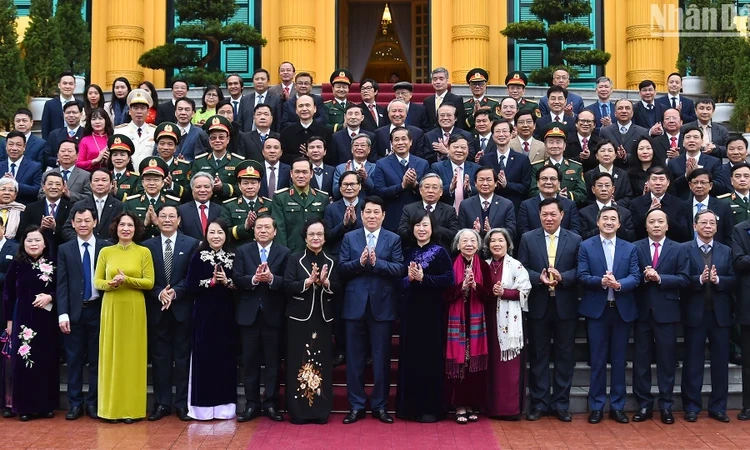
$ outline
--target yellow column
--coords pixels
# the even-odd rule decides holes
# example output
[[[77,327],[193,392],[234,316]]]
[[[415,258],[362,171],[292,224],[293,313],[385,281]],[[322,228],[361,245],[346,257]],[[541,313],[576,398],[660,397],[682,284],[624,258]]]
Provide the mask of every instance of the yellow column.
[[[489,63],[488,70],[490,74],[494,74],[490,81],[491,84],[500,85],[504,83],[505,76],[509,72],[508,65],[508,39],[499,32],[507,26],[508,20],[507,1],[489,1],[489,17],[491,18],[489,26]]]
[[[145,29],[144,40],[144,51],[164,44],[166,40],[167,14],[167,0],[149,0],[146,4],[147,6],[143,16]],[[165,87],[165,79],[166,75],[165,71],[142,68],[144,79],[152,82],[157,88],[161,88]],[[174,19],[170,17],[170,20]]]
[[[316,84],[328,83],[330,75],[336,68],[336,30],[337,26],[336,19],[337,16],[336,11],[337,9],[336,0],[316,0],[316,30],[315,51],[316,57],[313,70],[318,76],[313,79]]]
[[[603,9],[604,15],[603,26],[604,50],[612,55],[610,60],[605,67],[605,75],[613,80],[613,88],[620,89],[627,89],[626,79],[628,64],[626,33],[625,27],[622,26],[622,18],[627,16],[628,4],[621,0],[604,0]]]
[[[451,34],[442,31],[450,29],[452,25],[451,6],[452,0],[430,0],[430,27],[431,31],[430,36],[431,40],[430,45],[432,68],[431,66],[430,70],[439,67],[444,67],[450,72],[453,66],[453,54],[451,42]],[[460,80],[459,83],[465,83],[465,80]],[[454,83],[456,81],[450,80]]]
[[[114,79],[120,76],[126,77],[132,85],[136,85],[144,79],[143,68],[137,64],[138,59],[145,50],[144,6],[146,2],[142,0],[110,0],[108,13],[109,19],[106,33],[108,60],[108,65],[106,73],[106,84],[110,86]]]
[[[452,53],[453,58],[452,84],[465,84],[467,71],[475,67],[489,68],[490,33],[488,0],[453,0]],[[497,84],[500,74],[490,72],[490,84]]]
[[[278,36],[280,61],[287,60],[293,62],[297,72],[309,72],[316,78],[315,64],[316,60],[316,41],[315,12],[306,0],[289,0],[285,2],[280,2]]]
[[[653,2],[649,0],[628,0],[626,35],[627,63],[626,85],[627,89],[637,89],[639,83],[644,80],[649,79],[655,82],[659,91],[665,91],[666,77],[665,68],[674,67],[677,55],[673,43],[658,35],[661,30],[657,25],[652,25],[651,8]]]

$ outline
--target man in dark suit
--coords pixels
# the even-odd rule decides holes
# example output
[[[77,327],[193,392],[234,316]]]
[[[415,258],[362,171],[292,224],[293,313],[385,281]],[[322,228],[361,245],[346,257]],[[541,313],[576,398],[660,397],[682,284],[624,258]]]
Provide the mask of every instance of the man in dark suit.
[[[203,172],[199,172],[194,174],[190,182],[193,201],[183,204],[178,207],[180,219],[179,224],[179,230],[188,236],[199,241],[203,240],[208,223],[219,217],[224,220],[227,224],[231,223],[231,217],[227,209],[220,204],[211,201],[213,190],[213,179],[210,174]]]
[[[603,409],[607,399],[607,363],[611,362],[610,389],[610,418],[620,423],[628,423],[628,417],[623,413],[626,391],[625,376],[627,347],[632,323],[638,316],[634,292],[641,280],[636,246],[616,237],[617,229],[621,226],[617,208],[605,207],[599,211],[598,221],[600,234],[581,243],[578,258],[577,278],[584,290],[578,313],[587,317],[588,339],[591,357],[591,370],[589,396],[589,423],[599,423],[603,417]]]
[[[4,287],[5,280],[8,269],[18,250],[19,245],[16,241],[5,238],[5,224],[0,217],[0,290]],[[6,377],[10,377],[10,373],[6,373],[5,366],[0,367],[0,378],[3,381],[0,385],[0,398],[6,398]],[[4,402],[0,407],[3,418],[10,418],[15,416],[11,407],[6,407]],[[7,320],[4,316],[3,312],[3,308],[0,308],[0,324],[7,324]],[[68,392],[71,392],[69,387]],[[7,394],[10,395],[9,391]]]
[[[732,170],[734,166],[743,163],[747,163],[748,151],[748,146],[747,141],[742,135],[737,135],[729,138],[726,145],[728,162],[722,165],[722,171],[725,177],[731,181],[734,188],[734,180],[732,180]]]
[[[334,199],[339,199],[343,196],[340,187],[340,179],[343,173],[347,171],[355,171],[359,176],[362,185],[362,189],[359,194],[361,200],[370,195],[374,195],[375,188],[372,176],[375,170],[376,164],[368,160],[369,155],[371,151],[371,137],[367,134],[360,134],[351,139],[351,148],[352,158],[336,166],[333,177],[332,195]]]
[[[666,424],[674,424],[674,418],[672,412],[676,365],[677,331],[680,320],[680,290],[689,286],[687,259],[678,243],[666,238],[668,223],[666,213],[659,209],[653,209],[647,214],[646,223],[648,238],[635,242],[638,253],[639,268],[643,276],[643,283],[637,291],[638,318],[635,324],[635,352],[633,372],[633,391],[639,405],[639,410],[633,417],[633,422],[641,422],[651,419],[653,415],[654,397],[651,393],[652,381],[651,365],[656,352],[657,376],[657,383],[659,391],[658,407],[661,414],[661,421]]]
[[[363,80],[360,86],[360,93],[362,100],[361,107],[363,115],[362,129],[373,133],[376,129],[390,124],[387,109],[376,104],[376,99],[379,89],[378,83],[374,80],[368,78]]]
[[[592,112],[595,118],[595,133],[598,134],[601,128],[612,124],[616,122],[615,107],[615,102],[611,100],[612,88],[613,83],[611,79],[605,76],[597,78],[596,85],[597,101],[584,109]]]
[[[659,103],[668,108],[673,108],[679,111],[683,122],[688,123],[697,120],[694,101],[680,94],[682,87],[682,76],[676,72],[672,72],[667,79],[667,86],[668,94],[657,98],[654,102]]]
[[[93,171],[90,176],[90,184],[93,194],[74,204],[70,210],[69,217],[74,218],[77,211],[85,209],[90,209],[96,212],[94,217],[95,221],[93,234],[98,238],[106,240],[111,239],[109,227],[114,217],[123,210],[123,203],[111,194],[112,182],[111,173],[106,169],[100,168]],[[62,231],[64,241],[69,241],[75,239],[76,233],[71,221],[69,221],[64,224]]]
[[[178,232],[180,221],[180,214],[176,206],[162,206],[157,213],[157,224],[161,234],[145,241],[141,244],[150,250],[155,270],[154,288],[146,292],[146,307],[148,323],[149,345],[152,364],[155,405],[148,421],[156,421],[171,414],[171,410],[173,403],[180,421],[189,421],[187,400],[192,334],[192,321],[193,299],[187,287],[186,276],[191,259],[200,241]],[[172,388],[173,384],[175,388],[174,404],[172,400]]]
[[[473,162],[480,162],[485,154],[496,151],[497,147],[492,135],[492,123],[490,110],[484,109],[480,109],[475,113],[473,118],[474,122],[474,127],[473,134],[474,138],[471,143],[468,159]],[[533,129],[533,121],[532,126]]]
[[[72,141],[79,144],[83,136],[84,128],[81,124],[83,105],[77,101],[73,101],[66,103],[63,107],[65,125],[50,132],[47,138],[48,145],[44,150],[41,161],[44,166],[50,167],[54,167],[58,166],[57,155],[61,143],[67,141]]]
[[[398,127],[390,134],[393,153],[377,161],[373,179],[376,194],[388,203],[384,206],[386,214],[384,228],[396,232],[403,207],[420,199],[418,191],[418,183],[430,169],[427,161],[410,153],[414,143],[410,130],[403,127]]]
[[[626,206],[633,195],[630,180],[627,171],[614,165],[616,158],[616,152],[613,142],[606,140],[601,140],[596,151],[596,159],[598,165],[584,174],[584,178],[588,194],[588,201],[590,202],[595,200],[592,188],[594,181],[599,174],[604,173],[611,174],[614,185],[614,199],[622,205]]]
[[[39,163],[28,158],[24,158],[25,144],[25,137],[21,132],[14,130],[9,133],[6,138],[6,149],[8,156],[7,160],[0,162],[0,176],[12,176],[18,184],[18,192],[17,201],[24,204],[28,204],[36,200],[38,192],[41,186],[42,168]]]
[[[560,177],[559,171],[552,166],[545,166],[536,173],[536,181],[539,193],[521,203],[518,213],[518,237],[527,232],[538,228],[542,225],[538,213],[539,209],[539,205],[545,198],[559,198],[564,212],[561,224],[562,227],[579,235],[581,235],[579,214],[575,202],[559,195]]]
[[[601,138],[610,140],[615,143],[618,153],[618,159],[617,164],[621,166],[625,166],[626,158],[635,157],[635,153],[637,144],[642,138],[649,137],[649,130],[638,125],[633,122],[633,103],[627,99],[620,99],[616,101],[615,106],[617,121],[607,126],[602,127],[599,132]],[[624,160],[621,155],[626,156]]]
[[[273,122],[273,111],[269,105],[262,103],[256,107],[253,117],[255,129],[243,134],[248,137],[248,144],[246,149],[247,155],[241,155],[247,159],[251,159],[259,162],[263,160],[263,155],[262,151],[266,139],[271,138],[280,139],[279,133],[271,130]]]
[[[261,104],[269,105],[272,117],[280,117],[280,111],[282,107],[282,98],[277,94],[268,90],[268,85],[270,76],[267,70],[262,68],[257,68],[253,75],[253,92],[242,96],[239,106],[239,110],[236,116],[236,121],[241,124],[241,130],[244,132],[256,131],[255,120],[255,112],[257,107]]]
[[[526,420],[535,421],[551,411],[560,421],[570,422],[569,399],[575,363],[574,356],[575,331],[578,320],[578,293],[576,281],[577,258],[581,237],[560,227],[564,213],[560,199],[551,198],[541,201],[538,212],[542,226],[521,236],[518,259],[528,271],[532,286],[529,296],[528,326],[530,347],[529,390],[532,402]],[[554,346],[554,383],[550,397],[550,365],[551,346]]]
[[[71,203],[63,197],[65,186],[62,176],[58,173],[50,171],[45,174],[43,188],[44,198],[33,202],[27,205],[25,210],[22,214],[18,230],[22,232],[32,225],[40,226],[48,242],[52,247],[50,251],[53,256],[57,248],[63,241],[62,228],[68,220]]]
[[[741,354],[750,355],[750,221],[744,221],[734,227],[732,237],[732,249],[733,265],[737,278],[735,320],[741,329]],[[744,421],[750,420],[750,358],[743,358],[742,363],[742,410],[738,415],[738,419]]]
[[[703,131],[704,141],[703,151],[719,158],[726,157],[726,147],[730,134],[726,127],[718,123],[713,122],[712,117],[715,110],[715,102],[709,97],[698,99],[695,106],[696,110],[697,120],[693,122],[686,123],[683,127],[693,126],[697,126]]]
[[[686,152],[673,159],[668,160],[667,167],[671,174],[673,181],[670,187],[670,192],[679,198],[686,200],[689,196],[690,192],[687,178],[692,171],[698,168],[703,168],[711,172],[713,180],[713,186],[712,193],[719,194],[732,191],[730,180],[726,179],[721,168],[721,160],[710,155],[705,154],[701,152],[702,138],[703,140],[702,131],[697,127],[692,127],[684,130],[683,135],[683,144]]]
[[[405,247],[415,242],[410,234],[410,224],[412,219],[419,211],[424,210],[430,212],[433,216],[435,224],[432,231],[433,241],[449,250],[452,241],[459,229],[458,218],[455,210],[452,206],[440,201],[443,189],[442,181],[436,173],[427,173],[420,182],[419,189],[422,200],[405,206],[401,215],[398,228],[398,233]]]
[[[665,168],[657,166],[649,168],[646,186],[648,190],[644,195],[634,198],[629,204],[637,240],[646,238],[645,219],[648,210],[655,208],[660,208],[667,214],[668,222],[667,238],[679,242],[684,242],[692,239],[693,233],[690,227],[690,208],[687,203],[670,194],[666,193],[670,183],[669,174]]]
[[[565,149],[563,156],[581,163],[584,173],[595,168],[598,164],[596,157],[596,153],[602,140],[604,140],[594,133],[594,123],[595,119],[593,113],[589,110],[585,110],[576,117],[575,123],[576,133],[568,134]]]
[[[160,103],[157,108],[157,113],[155,125],[159,125],[162,121],[176,121],[175,113],[176,107],[176,101],[187,96],[188,92],[188,85],[186,81],[179,79],[174,79],[171,88],[172,97],[169,101]]]
[[[731,209],[727,203],[709,195],[709,192],[713,185],[713,180],[711,172],[703,168],[699,168],[692,171],[687,178],[691,193],[687,202],[691,208],[690,217],[694,217],[699,212],[706,209],[712,210],[715,214],[717,218],[717,228],[715,239],[724,245],[731,246],[731,241],[732,231],[735,224],[733,220]]]
[[[561,128],[565,130],[567,137],[575,133],[575,122],[577,115],[566,109],[567,101],[569,95],[567,89],[556,85],[551,87],[547,91],[547,95],[545,104],[549,106],[549,111],[537,119],[534,134],[534,139],[543,140],[544,128],[551,123],[559,123]]]
[[[651,80],[644,80],[639,83],[639,93],[641,100],[635,104],[634,109],[633,123],[649,130],[649,135],[660,135],[662,130],[661,123],[661,119],[667,108],[663,104],[654,102],[656,91],[656,84]]]
[[[99,339],[101,312],[101,293],[94,286],[93,282],[96,264],[100,250],[112,244],[105,240],[97,238],[94,234],[96,223],[96,209],[78,209],[69,222],[75,230],[75,238],[59,247],[57,254],[57,275],[56,302],[59,319],[59,327],[63,335],[67,366],[67,395],[70,408],[66,416],[66,420],[74,420],[83,415],[84,398],[83,391],[83,380],[84,358],[88,363],[89,368],[88,385],[88,392],[85,399],[88,415],[93,419],[97,418],[97,399]]]
[[[469,153],[470,144],[464,136],[458,134],[449,138],[448,146],[448,158],[441,161],[432,163],[431,168],[432,172],[438,175],[442,182],[442,201],[453,206],[457,213],[461,203],[464,199],[477,194],[477,190],[474,182],[476,171],[481,167],[477,164],[467,160]]]
[[[312,93],[313,78],[308,72],[301,72],[295,75],[295,93],[285,100],[281,106],[278,131],[282,131],[289,126],[299,123],[301,117],[297,108],[297,99],[303,96],[309,96],[313,106],[311,120],[317,124],[325,127],[328,129],[327,125],[329,120],[322,96]],[[328,130],[330,135],[331,130]]]
[[[662,119],[663,125],[664,133],[652,138],[654,154],[659,160],[667,162],[670,159],[676,158],[682,152],[683,142],[683,134],[681,130],[683,123],[680,117],[680,112],[676,109],[670,108],[665,111]]]
[[[282,154],[282,149],[280,140],[269,136],[263,144],[263,162],[265,171],[261,183],[259,195],[273,199],[276,191],[290,187],[291,181],[290,173],[292,167],[280,161]]]
[[[58,82],[59,96],[48,100],[44,105],[41,124],[42,130],[42,139],[47,140],[50,133],[54,130],[64,126],[63,105],[74,100],[75,80],[74,73],[67,71],[61,74]]]
[[[495,193],[497,181],[497,174],[491,167],[485,166],[480,168],[475,172],[474,181],[478,193],[462,201],[459,206],[458,217],[458,223],[459,229],[470,228],[478,232],[482,237],[493,228],[506,228],[513,238],[518,237],[516,217],[513,205],[511,201]]]
[[[332,191],[335,167],[324,163],[323,161],[326,157],[327,149],[327,143],[320,137],[314,136],[309,139],[306,144],[308,158],[312,165],[312,178],[309,185],[319,191],[324,191],[330,198]]]
[[[370,396],[370,401],[373,417],[385,423],[394,423],[387,410],[390,382],[391,325],[397,314],[396,282],[405,275],[400,237],[382,227],[386,214],[382,200],[377,197],[367,197],[362,212],[364,229],[352,231],[346,234],[341,246],[339,271],[343,279],[347,281],[342,317],[345,321],[347,340],[347,392],[351,410],[343,420],[343,424],[350,424],[364,418],[367,397],[364,388],[364,375],[368,336],[373,363],[374,386]]]
[[[416,127],[405,124],[406,112],[406,104],[401,100],[395,99],[389,103],[387,110],[388,112],[389,124],[381,127],[374,131],[375,135],[372,150],[370,156],[370,161],[376,161],[389,155],[392,151],[391,141],[392,137],[391,134],[397,127],[403,127],[409,130],[413,144],[411,148],[411,153],[416,156],[424,159],[424,134],[422,130]]]
[[[303,149],[305,144],[311,137],[316,136],[322,137],[326,142],[330,146],[331,138],[331,131],[326,125],[313,120],[313,116],[317,109],[310,95],[302,95],[286,102],[284,108],[296,105],[296,109],[295,118],[299,119],[294,124],[287,124],[282,128],[281,137],[281,143],[283,151],[282,158],[283,162],[290,165],[298,157],[306,155],[306,149]]]
[[[191,123],[195,110],[195,104],[192,99],[186,97],[176,100],[174,115],[176,118],[180,134],[179,142],[177,147],[175,153],[180,159],[192,162],[195,158],[195,156],[210,150],[208,143],[208,137],[201,127],[195,126]],[[234,148],[237,149],[238,143],[235,142]],[[168,119],[161,122],[170,122]]]
[[[15,112],[13,121],[14,123],[14,129],[24,134],[26,138],[26,146],[25,155],[35,161],[40,162],[42,157],[46,150],[45,149],[48,145],[46,141],[32,134],[32,130],[34,122],[32,112],[26,108],[20,108]],[[7,159],[5,139],[0,139],[0,162]]]
[[[702,390],[705,367],[706,338],[709,338],[711,389],[708,404],[709,417],[721,422],[730,422],[729,418],[726,414],[728,395],[728,374],[730,333],[733,322],[733,294],[735,283],[735,276],[732,258],[732,249],[714,240],[717,227],[716,215],[710,210],[704,210],[696,215],[694,222],[696,238],[683,244],[683,253],[689,262],[688,273],[691,285],[681,292],[684,332],[685,352],[682,382],[682,401],[686,422],[696,422],[702,407]]]
[[[279,373],[282,350],[282,338],[286,297],[284,289],[284,274],[290,250],[274,241],[276,234],[276,224],[271,216],[262,216],[256,219],[254,226],[255,241],[243,245],[237,249],[234,262],[234,281],[239,291],[239,299],[236,304],[236,318],[239,325],[242,345],[242,361],[245,377],[244,381],[246,401],[246,409],[238,415],[237,422],[247,422],[264,413],[273,421],[283,421],[283,417],[278,410]],[[261,369],[264,364],[263,383],[266,397],[261,402],[260,391]]]
[[[486,152],[480,162],[480,166],[492,167],[497,175],[497,181],[495,193],[511,201],[517,212],[522,201],[527,198],[532,177],[531,163],[527,156],[506,146],[501,152],[497,147],[492,151]],[[497,134],[500,138],[502,146],[502,140],[508,138],[513,129],[511,124],[503,119],[493,122],[492,129],[493,135]]]
[[[463,99],[459,96],[448,91],[449,83],[449,75],[447,69],[441,67],[437,67],[431,73],[431,82],[436,93],[424,99],[423,103],[427,117],[427,121],[430,129],[434,128],[438,126],[438,119],[437,108],[443,104],[449,103],[455,105],[457,118],[456,122],[460,127],[464,127],[466,123],[465,113],[463,103]]]
[[[368,156],[369,154],[369,149],[375,134],[365,130],[361,126],[364,118],[362,109],[357,104],[349,104],[346,108],[344,114],[344,127],[332,134],[331,145],[329,152],[331,161],[335,161],[335,165],[343,164],[353,159],[352,150],[352,145],[355,137],[361,134],[368,136],[370,140],[368,147]]]
[[[429,126],[425,108],[422,104],[412,103],[410,101],[413,94],[413,85],[407,81],[401,81],[393,85],[393,90],[396,98],[404,101],[407,106],[407,113],[405,121],[405,124],[419,128],[425,133],[434,127]]]
[[[424,147],[422,151],[423,157],[432,164],[436,162],[443,161],[448,159],[448,146],[452,137],[456,135],[463,136],[470,147],[474,137],[471,133],[457,127],[455,106],[449,103],[444,105],[441,105],[438,111],[438,119],[439,127],[431,130],[424,135]]]
[[[632,216],[629,210],[625,207],[614,203],[614,195],[616,191],[616,184],[613,177],[609,173],[603,172],[593,177],[591,184],[591,189],[595,199],[593,203],[583,208],[579,211],[580,223],[580,235],[584,240],[599,234],[599,229],[597,223],[597,219],[600,209],[607,206],[611,206],[615,207],[620,215],[621,225],[617,232],[617,237],[629,242],[635,242],[635,232],[633,228]]]
[[[574,115],[579,114],[585,107],[582,97],[577,94],[570,92],[567,96],[567,104],[563,106]],[[558,86],[568,90],[570,83],[570,75],[566,68],[559,68],[553,72],[553,86]],[[550,110],[547,97],[542,97],[539,102],[539,108],[542,116],[550,114]]]

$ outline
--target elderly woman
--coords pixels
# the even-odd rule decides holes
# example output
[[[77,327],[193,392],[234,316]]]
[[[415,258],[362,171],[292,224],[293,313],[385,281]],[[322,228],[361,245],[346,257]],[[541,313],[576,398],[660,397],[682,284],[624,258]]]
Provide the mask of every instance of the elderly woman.
[[[519,261],[510,256],[513,249],[513,243],[509,232],[503,228],[496,228],[489,231],[485,238],[484,243],[489,252],[490,283],[492,291],[492,298],[496,298],[494,312],[490,302],[486,305],[489,348],[489,378],[487,399],[485,409],[488,416],[510,420],[518,420],[522,410],[524,395],[523,371],[525,364],[522,351],[524,342],[522,313],[528,311],[528,297],[531,287],[527,271]]]
[[[16,201],[18,193],[18,184],[14,179],[7,177],[2,177],[0,180],[0,215],[5,225],[5,238],[11,240],[15,238],[18,233],[18,228],[20,221],[21,213],[25,210],[26,206]]]
[[[492,299],[492,287],[489,266],[479,256],[481,238],[478,233],[471,229],[461,229],[453,240],[453,250],[460,252],[453,263],[454,287],[447,292],[448,309],[447,317],[446,368],[448,402],[454,405],[456,410],[456,422],[460,424],[479,421],[477,412],[485,400],[488,354],[487,323],[484,303]]]
[[[435,242],[433,230],[436,226],[434,216],[421,208],[410,220],[409,228],[416,244],[405,253],[404,260],[408,275],[401,282],[404,295],[401,302],[400,325],[399,379],[396,412],[398,418],[420,422],[435,422],[445,418],[444,385],[443,369],[445,365],[445,357],[441,343],[445,341],[445,309],[444,294],[454,283],[451,258],[447,251]]]

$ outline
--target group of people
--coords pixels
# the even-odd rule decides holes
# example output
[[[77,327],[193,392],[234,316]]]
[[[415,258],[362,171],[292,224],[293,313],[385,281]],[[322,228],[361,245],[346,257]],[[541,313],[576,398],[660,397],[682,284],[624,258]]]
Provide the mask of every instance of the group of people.
[[[333,101],[311,93],[313,78],[285,61],[279,68],[280,85],[270,86],[268,70],[255,70],[252,93],[243,95],[244,81],[236,74],[227,76],[227,98],[217,86],[206,87],[200,109],[188,97],[185,81],[172,82],[172,99],[159,104],[150,82],[132,90],[126,78],[114,80],[112,101],[104,105],[101,87],[88,87],[82,104],[73,98],[68,72],[60,76],[60,96],[45,105],[42,140],[31,133],[31,112],[21,109],[0,148],[0,265],[5,329],[1,387],[5,417],[52,417],[59,401],[59,336],[67,365],[68,420],[87,415],[109,421],[159,420],[175,411],[181,420],[232,419],[245,422],[262,415],[281,421],[280,377],[285,360],[284,406],[292,423],[326,423],[333,404],[333,368],[344,364],[350,412],[342,419],[346,425],[362,419],[368,406],[376,419],[388,424],[393,324],[399,319],[397,418],[425,422],[439,421],[454,409],[457,424],[476,422],[481,414],[505,420],[522,417],[527,386],[530,394],[527,421],[550,414],[567,423],[578,317],[586,317],[590,355],[589,423],[601,422],[607,399],[607,363],[611,364],[609,414],[617,423],[630,421],[624,413],[626,356],[631,329],[635,328],[633,391],[641,407],[631,420],[644,422],[658,409],[663,423],[672,423],[678,327],[686,333],[681,396],[686,419],[695,422],[700,411],[707,335],[711,360],[710,417],[727,422],[728,366],[750,351],[750,322],[742,274],[750,271],[750,173],[746,142],[712,121],[713,101],[682,98],[679,74],[669,75],[669,94],[656,99],[653,81],[640,83],[641,102],[611,101],[611,80],[597,80],[598,101],[588,107],[568,89],[569,73],[558,69],[546,97],[535,103],[525,97],[526,75],[515,71],[505,78],[509,96],[499,101],[486,96],[488,72],[478,67],[466,75],[473,96],[467,100],[448,92],[448,71],[440,67],[431,72],[435,93],[421,105],[411,102],[411,83],[395,83],[396,98],[384,108],[376,103],[379,85],[373,79],[360,82],[361,105],[347,99],[353,80],[346,68],[332,73]],[[237,356],[241,355],[246,407],[237,413]],[[147,362],[153,367],[154,404],[147,414]],[[651,394],[653,355],[657,364],[658,399]],[[750,420],[750,386],[747,395],[739,419]],[[375,385],[366,393],[365,376],[371,370]],[[750,362],[743,364],[743,379],[750,383]],[[88,393],[82,392],[87,363]]]

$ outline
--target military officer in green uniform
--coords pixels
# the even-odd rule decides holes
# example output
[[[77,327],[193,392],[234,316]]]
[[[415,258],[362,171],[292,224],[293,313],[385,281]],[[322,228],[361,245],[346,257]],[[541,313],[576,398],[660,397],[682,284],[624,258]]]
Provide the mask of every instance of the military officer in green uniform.
[[[324,102],[324,107],[329,117],[328,126],[333,132],[340,130],[344,125],[344,119],[346,108],[353,103],[347,99],[353,77],[350,71],[346,69],[339,69],[331,74],[330,79],[334,96],[334,99],[330,100]]]
[[[538,103],[524,97],[526,87],[528,83],[528,77],[521,71],[513,71],[508,74],[505,79],[505,84],[508,92],[508,96],[514,98],[518,104],[518,110],[527,109],[531,110],[537,118],[541,118],[541,114]]]
[[[488,79],[488,73],[483,68],[474,68],[469,71],[466,76],[466,81],[469,85],[473,96],[464,102],[464,107],[467,124],[471,131],[474,127],[474,113],[480,109],[489,109],[492,122],[501,118],[501,111],[499,101],[486,96],[486,92]]]
[[[552,166],[557,167],[561,177],[560,182],[560,195],[572,200],[580,207],[586,203],[586,189],[582,165],[578,162],[571,159],[564,158],[563,155],[565,149],[567,136],[564,128],[559,127],[557,123],[550,123],[544,129],[542,135],[544,139],[547,157],[544,159],[532,162],[532,168],[531,179],[536,181],[536,174],[543,166]],[[534,181],[530,190],[530,198],[539,194],[539,189]]]
[[[140,167],[141,179],[144,189],[143,194],[130,197],[124,202],[124,210],[135,213],[144,223],[145,229],[143,240],[153,237],[158,236],[160,232],[156,224],[157,218],[157,212],[163,205],[174,206],[179,206],[181,200],[177,197],[167,195],[162,192],[164,181],[168,174],[168,167],[165,161],[158,157],[151,157],[143,158]]]
[[[180,129],[177,124],[170,122],[162,122],[155,130],[155,139],[157,152],[160,158],[166,162],[168,169],[168,174],[164,181],[163,193],[179,198],[184,201],[188,199],[190,191],[189,186],[189,181],[191,166],[189,162],[174,157],[181,136],[178,130]]]
[[[231,216],[231,222],[230,229],[232,237],[240,244],[254,239],[254,224],[257,217],[264,215],[271,215],[271,206],[272,200],[258,195],[264,170],[263,164],[253,160],[245,160],[237,165],[237,176],[239,188],[241,195],[223,202],[224,206],[229,212]]]
[[[133,170],[131,157],[134,151],[134,144],[128,136],[120,134],[113,134],[108,140],[108,146],[111,156],[113,188],[112,193],[118,200],[125,201],[130,196],[135,195],[142,192],[139,173]]]
[[[236,166],[245,159],[241,156],[227,151],[232,127],[231,122],[223,116],[216,115],[207,119],[203,127],[208,137],[210,147],[212,151],[201,154],[195,157],[192,166],[192,173],[205,172],[214,175],[213,198],[218,202],[222,202],[236,195]]]
[[[293,187],[280,189],[275,192],[272,205],[272,214],[277,226],[277,232],[276,241],[290,249],[293,253],[305,248],[305,243],[301,234],[305,221],[313,217],[322,219],[325,207],[329,204],[329,193],[309,187],[313,174],[313,167],[311,162],[302,156],[292,163],[291,174]]]
[[[750,219],[750,164],[745,162],[741,162],[734,165],[731,170],[731,181],[734,192],[724,194],[716,197],[728,205],[732,211],[733,223],[735,225],[746,220]]]

